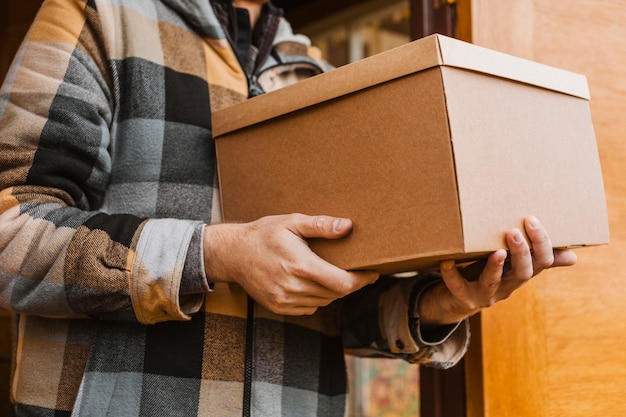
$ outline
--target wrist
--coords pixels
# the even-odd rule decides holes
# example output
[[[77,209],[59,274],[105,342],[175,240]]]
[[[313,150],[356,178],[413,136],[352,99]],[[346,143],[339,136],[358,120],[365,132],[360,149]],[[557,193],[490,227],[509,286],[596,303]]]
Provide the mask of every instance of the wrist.
[[[442,282],[441,277],[437,274],[428,274],[415,282],[410,294],[409,303],[410,308],[409,313],[412,318],[417,319],[422,323],[425,321],[430,323],[431,319],[428,315],[428,311],[423,311],[424,301],[425,295],[430,292]]]
[[[433,274],[424,278],[416,283],[411,291],[410,300],[411,331],[416,341],[421,344],[430,346],[443,343],[458,327],[462,320],[455,321],[450,323],[439,321],[441,314],[438,297],[436,292],[446,288],[438,274]]]
[[[469,315],[455,312],[453,308],[449,303],[449,291],[443,282],[440,282],[435,285],[433,285],[423,291],[421,295],[416,301],[415,309],[420,319],[420,324],[425,328],[430,328],[440,326],[445,326],[457,323],[466,319]]]
[[[416,300],[415,309],[416,314],[420,321],[421,326],[425,328],[428,327],[433,327],[439,325],[436,313],[435,315],[433,305],[436,298],[433,294],[438,286],[443,284],[439,283],[430,286],[423,291]]]
[[[227,262],[225,258],[229,251],[231,246],[231,241],[234,235],[231,230],[234,225],[226,224],[217,224],[215,225],[206,225],[204,230],[203,239],[203,258],[206,277],[209,282],[233,282],[234,280],[230,278],[232,271],[226,266]]]

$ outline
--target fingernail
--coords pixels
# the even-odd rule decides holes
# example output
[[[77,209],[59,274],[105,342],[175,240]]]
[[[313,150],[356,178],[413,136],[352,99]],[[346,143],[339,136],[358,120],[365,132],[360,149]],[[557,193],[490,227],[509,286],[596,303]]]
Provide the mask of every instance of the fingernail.
[[[515,230],[513,234],[513,239],[515,243],[521,243],[524,239],[522,234],[519,230]]]
[[[539,222],[537,218],[533,216],[530,216],[528,219],[528,223],[527,223],[529,228],[536,229],[539,227]]]
[[[342,232],[346,230],[347,227],[348,229],[350,222],[346,219],[336,219],[333,223],[333,231],[336,232]]]
[[[455,261],[453,260],[447,260],[442,262],[441,261],[440,268],[442,270],[451,270],[453,269],[455,265]]]

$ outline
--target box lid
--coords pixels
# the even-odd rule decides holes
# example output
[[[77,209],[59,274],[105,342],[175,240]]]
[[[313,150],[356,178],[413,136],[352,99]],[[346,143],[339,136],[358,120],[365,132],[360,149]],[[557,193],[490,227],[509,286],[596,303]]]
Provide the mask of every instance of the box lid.
[[[213,113],[213,132],[215,137],[276,117],[388,81],[403,76],[437,66],[451,66],[513,80],[589,100],[589,91],[585,76],[495,51],[442,35],[436,34],[395,48],[297,83],[272,92],[272,105],[268,106],[264,96],[255,97],[245,102],[246,111],[242,111],[241,106],[231,106]]]

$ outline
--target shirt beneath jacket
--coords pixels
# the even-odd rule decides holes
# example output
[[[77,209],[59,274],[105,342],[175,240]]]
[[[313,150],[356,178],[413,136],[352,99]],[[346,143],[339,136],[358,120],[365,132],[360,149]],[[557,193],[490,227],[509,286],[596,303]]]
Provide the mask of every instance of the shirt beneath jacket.
[[[313,74],[327,68],[313,57],[307,38],[293,34],[278,10],[267,4],[254,31],[237,28],[237,13],[228,0],[46,0],[14,61],[0,93],[0,306],[14,312],[14,350],[11,395],[17,416],[188,416],[342,416],[345,408],[346,377],[343,353],[391,356],[414,363],[443,367],[455,365],[465,352],[469,336],[466,322],[452,327],[431,344],[423,340],[410,308],[431,279],[427,274],[411,279],[384,279],[305,318],[278,316],[256,305],[237,285],[207,285],[203,267],[202,236],[205,224],[220,221],[215,152],[211,129],[211,112],[263,92],[262,79],[279,84],[285,68],[306,68]]]

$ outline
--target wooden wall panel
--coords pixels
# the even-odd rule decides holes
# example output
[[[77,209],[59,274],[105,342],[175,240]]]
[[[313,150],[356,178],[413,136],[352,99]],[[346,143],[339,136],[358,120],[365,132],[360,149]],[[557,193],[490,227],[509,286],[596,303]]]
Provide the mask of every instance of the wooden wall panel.
[[[472,22],[472,42],[476,44],[525,58],[532,59],[533,53],[532,36],[528,35],[532,33],[533,25],[533,7],[532,0],[509,0],[505,1],[491,0],[471,0],[471,16],[460,16],[461,20],[470,18]]]
[[[588,76],[592,96],[591,105],[601,158],[609,208],[612,241],[609,247],[579,253],[582,258],[576,277],[576,287],[569,286],[569,277],[565,274],[557,275],[545,289],[546,304],[553,306],[546,317],[551,336],[548,340],[550,379],[550,411],[553,416],[626,415],[626,355],[621,354],[626,346],[626,271],[623,266],[623,255],[626,251],[626,122],[626,38],[626,1],[577,0],[572,2],[535,2],[535,20],[537,28],[534,32],[535,56],[550,64],[562,65]]]
[[[626,2],[619,0],[572,0],[565,2],[537,0],[472,0],[472,39],[474,43],[580,73],[588,77],[592,97],[591,108],[602,165],[609,210],[611,241],[609,246],[580,249],[578,266],[571,269],[551,271],[502,304],[482,315],[480,322],[482,335],[480,352],[473,351],[474,358],[482,359],[484,407],[469,406],[470,416],[506,417],[539,416],[555,417],[626,416],[626,357],[623,353],[626,342],[626,272],[623,261],[626,250],[626,65]]]

